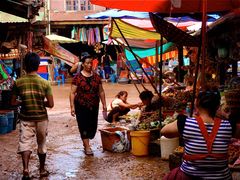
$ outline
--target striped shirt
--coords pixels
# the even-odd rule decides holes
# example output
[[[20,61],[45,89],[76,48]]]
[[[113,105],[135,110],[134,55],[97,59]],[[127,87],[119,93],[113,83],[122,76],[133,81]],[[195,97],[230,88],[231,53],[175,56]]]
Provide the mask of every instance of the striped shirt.
[[[20,97],[22,102],[20,110],[19,119],[24,120],[34,120],[39,121],[48,119],[47,112],[46,108],[44,104],[44,100],[47,95],[52,95],[52,90],[49,82],[38,75],[37,74],[35,75],[28,75],[24,76],[21,78],[17,79],[14,85],[13,90],[13,94]]]
[[[202,160],[188,161],[184,160],[180,168],[184,172],[189,175],[198,177],[204,179],[231,179],[231,175],[228,166],[228,160],[226,159],[222,160],[209,157]],[[208,152],[206,143],[199,128],[199,126],[195,118],[187,118],[185,124],[183,132],[183,138],[185,146],[185,153],[190,154],[188,155],[195,154],[207,154]],[[228,145],[232,136],[232,127],[228,120],[222,120],[217,134],[212,147],[212,153],[227,153],[228,149]],[[213,127],[213,123],[205,123],[206,128],[209,134],[211,132]]]

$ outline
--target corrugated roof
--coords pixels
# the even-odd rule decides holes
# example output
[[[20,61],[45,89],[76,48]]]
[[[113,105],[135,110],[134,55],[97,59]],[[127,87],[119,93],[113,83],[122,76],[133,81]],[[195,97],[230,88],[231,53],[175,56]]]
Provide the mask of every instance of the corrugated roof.
[[[27,19],[20,17],[7,13],[0,11],[0,23],[27,23],[28,21]]]

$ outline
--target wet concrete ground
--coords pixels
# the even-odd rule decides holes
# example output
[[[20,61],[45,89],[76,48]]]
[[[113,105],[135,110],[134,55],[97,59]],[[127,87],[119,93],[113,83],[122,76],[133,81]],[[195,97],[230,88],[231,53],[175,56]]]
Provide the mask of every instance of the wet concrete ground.
[[[54,98],[55,104],[54,108],[48,110],[49,118],[48,150],[46,164],[50,173],[49,177],[44,179],[62,180],[63,179],[143,179],[161,179],[169,170],[167,161],[162,161],[160,157],[157,156],[137,157],[128,152],[122,153],[114,153],[102,150],[102,146],[100,132],[98,131],[95,138],[91,143],[94,152],[94,156],[86,156],[83,151],[83,146],[79,134],[76,121],[70,114],[69,101],[68,95],[70,90],[70,84],[66,84],[59,86],[53,86]],[[21,179],[22,167],[21,157],[16,153],[18,142],[18,129],[5,135],[0,135],[0,180],[15,179]],[[104,83],[107,103],[109,103],[120,90],[127,90],[129,94],[128,101],[133,103],[139,101],[138,92],[133,84],[118,84]],[[32,179],[39,179],[38,166],[38,159],[35,151],[31,156],[30,165],[30,170]],[[108,124],[99,112],[99,129],[104,127]],[[139,84],[138,86],[142,91],[143,89]],[[149,85],[147,87],[151,89]]]

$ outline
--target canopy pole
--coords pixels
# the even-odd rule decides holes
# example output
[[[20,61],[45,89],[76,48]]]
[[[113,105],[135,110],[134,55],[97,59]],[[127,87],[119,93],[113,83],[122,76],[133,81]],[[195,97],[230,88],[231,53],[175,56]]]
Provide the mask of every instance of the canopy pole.
[[[133,73],[134,75],[137,79],[139,83],[140,83],[144,90],[146,90],[146,88],[143,84],[143,82],[142,84],[138,77],[131,64],[130,62],[130,66],[133,70]],[[126,66],[131,73],[131,71],[130,69],[127,65],[126,60],[125,61],[123,60]],[[130,78],[133,80],[132,78],[130,74]],[[134,85],[136,85],[134,81],[133,81]],[[120,43],[116,40],[118,44]],[[122,43],[121,46],[123,46]],[[126,59],[126,55],[125,58]],[[137,89],[137,86],[136,87]]]
[[[140,67],[147,78],[151,84],[154,89],[155,92],[160,96],[158,92],[156,87],[155,87],[153,83],[147,74],[142,66],[138,60],[138,59],[134,53],[125,37],[119,27],[114,18],[113,17],[113,22],[114,22],[117,28],[124,40],[128,47],[130,51],[133,55],[134,57],[137,61]],[[162,46],[161,49],[162,51]]]
[[[201,76],[202,76],[201,81],[201,87],[204,87],[205,85],[205,69],[206,53],[206,46],[205,48],[206,40],[206,24],[207,18],[206,14],[207,8],[207,0],[202,0],[202,30],[201,28],[202,35],[201,33],[202,39],[202,59]]]
[[[163,50],[161,47],[160,54],[160,58],[159,67],[160,71],[159,76],[159,95],[160,99],[159,99],[160,101],[159,114],[160,128],[162,128],[162,121],[161,123],[162,119],[162,81],[163,77],[162,72],[163,71],[162,68],[163,54]],[[163,36],[161,36],[160,43],[161,44],[163,44]],[[159,46],[159,41],[157,41],[157,42]]]
[[[191,108],[190,117],[194,116],[193,115],[194,105],[196,93],[196,89],[198,76],[199,68],[200,60],[201,50],[201,46],[200,44],[198,51],[197,59],[197,63],[195,71],[195,74],[193,88],[193,95],[191,104]]]

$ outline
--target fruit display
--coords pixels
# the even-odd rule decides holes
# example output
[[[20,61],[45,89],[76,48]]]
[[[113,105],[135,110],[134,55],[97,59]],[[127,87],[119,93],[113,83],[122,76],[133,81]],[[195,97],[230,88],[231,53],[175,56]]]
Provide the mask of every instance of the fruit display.
[[[176,120],[177,120],[178,113],[176,112],[175,111],[173,115],[167,115],[163,122],[162,121],[162,126],[164,126],[170,123],[175,121]]]
[[[142,112],[140,117],[139,119],[139,123],[137,125],[136,130],[148,130],[158,128],[160,127],[159,115],[159,111],[155,111],[151,112]]]
[[[130,114],[131,113],[121,116],[119,116],[119,119],[123,119],[127,122],[130,122],[134,119],[138,119],[139,115],[139,111],[138,113]]]
[[[185,109],[187,105],[187,102],[191,102],[192,100],[193,95],[192,91],[187,91],[183,90],[178,86],[174,87],[172,87],[167,89],[166,91],[162,93],[164,98],[164,102],[163,104],[164,110],[177,110],[179,111]]]
[[[240,166],[240,140],[238,139],[233,139],[231,144],[229,145],[228,154],[228,160],[230,165],[235,166]]]

